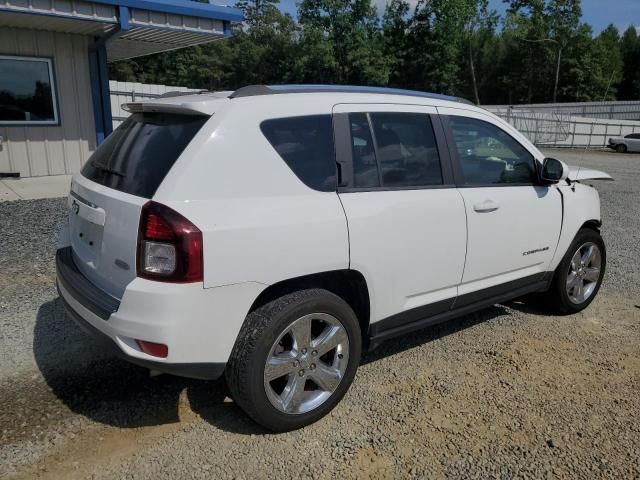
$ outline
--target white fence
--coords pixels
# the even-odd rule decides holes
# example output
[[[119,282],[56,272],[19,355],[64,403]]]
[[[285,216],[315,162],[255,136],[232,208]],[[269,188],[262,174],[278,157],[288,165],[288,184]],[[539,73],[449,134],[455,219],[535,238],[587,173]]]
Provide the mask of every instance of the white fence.
[[[550,109],[533,109],[528,106],[492,107],[485,107],[511,124],[526,136],[536,145],[548,147],[587,148],[601,148],[606,146],[609,138],[623,136],[632,133],[640,133],[640,121],[636,121],[575,116],[563,111],[554,111]]]
[[[598,102],[504,106],[487,106],[483,107],[512,124],[535,144],[547,147],[601,148],[606,146],[609,137],[622,136],[632,133],[640,133],[640,100],[627,102]],[[184,87],[110,81],[112,115],[114,129],[129,115],[120,107],[124,103],[156,97],[169,92],[180,91],[198,91]]]
[[[512,108],[543,114],[563,114],[589,118],[610,119],[640,121],[640,101],[612,101],[610,102],[589,102],[567,103],[537,104],[515,105],[516,106],[502,105],[486,106],[486,108],[492,111],[497,110],[503,111]]]
[[[198,91],[195,89],[190,89],[185,87],[160,85],[136,83],[132,82],[121,82],[109,80],[111,106],[114,130],[125,119],[129,116],[129,113],[122,109],[121,105],[125,103],[138,101],[147,98],[154,98],[169,92],[182,91]]]

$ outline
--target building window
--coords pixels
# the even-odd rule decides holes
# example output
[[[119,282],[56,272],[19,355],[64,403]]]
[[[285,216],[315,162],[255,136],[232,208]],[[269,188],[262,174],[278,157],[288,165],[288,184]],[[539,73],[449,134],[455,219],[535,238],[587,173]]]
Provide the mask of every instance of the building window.
[[[31,125],[58,125],[58,112],[53,75],[52,61],[47,58],[6,56],[0,56],[0,124]]]

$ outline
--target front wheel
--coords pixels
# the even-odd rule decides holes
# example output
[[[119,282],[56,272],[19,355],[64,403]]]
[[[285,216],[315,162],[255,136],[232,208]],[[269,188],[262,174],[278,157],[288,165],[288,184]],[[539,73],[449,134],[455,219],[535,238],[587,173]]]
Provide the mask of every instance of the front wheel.
[[[579,231],[556,271],[554,277],[550,292],[552,296],[553,305],[560,313],[576,313],[587,307],[595,297],[600,288],[605,271],[606,263],[606,249],[601,236],[597,231],[588,228],[584,228]]]
[[[627,147],[623,144],[618,144],[616,147],[616,152],[621,153],[626,153],[627,149]]]
[[[343,397],[353,380],[360,360],[362,341],[358,320],[354,312],[343,299],[325,290],[314,289],[300,291],[278,298],[248,315],[235,345],[225,374],[233,399],[256,422],[273,431],[287,431],[300,428],[316,421],[328,413]]]

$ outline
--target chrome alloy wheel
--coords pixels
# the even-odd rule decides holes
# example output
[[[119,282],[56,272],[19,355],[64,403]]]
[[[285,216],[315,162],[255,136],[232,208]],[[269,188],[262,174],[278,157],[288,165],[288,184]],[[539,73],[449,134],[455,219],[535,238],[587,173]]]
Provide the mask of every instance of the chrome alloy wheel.
[[[349,359],[349,341],[347,331],[339,320],[332,315],[321,313],[313,313],[301,317],[288,326],[272,346],[264,368],[264,385],[267,396],[273,406],[282,412],[289,414],[301,414],[306,413],[318,407],[326,401],[338,387],[346,371]]]
[[[587,242],[578,248],[571,260],[566,283],[567,294],[571,302],[575,304],[581,304],[591,297],[595,290],[600,276],[602,259],[600,249],[594,242]]]

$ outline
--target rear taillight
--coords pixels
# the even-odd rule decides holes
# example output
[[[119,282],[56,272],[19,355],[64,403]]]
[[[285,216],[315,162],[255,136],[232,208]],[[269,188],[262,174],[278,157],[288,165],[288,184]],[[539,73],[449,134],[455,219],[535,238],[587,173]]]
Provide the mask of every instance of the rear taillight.
[[[137,260],[137,273],[139,277],[166,282],[184,283],[199,282],[203,281],[203,244],[201,231],[187,219],[167,206],[151,201],[143,206],[141,216],[139,230]]]

